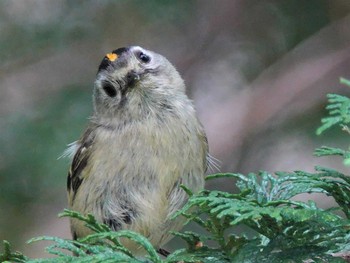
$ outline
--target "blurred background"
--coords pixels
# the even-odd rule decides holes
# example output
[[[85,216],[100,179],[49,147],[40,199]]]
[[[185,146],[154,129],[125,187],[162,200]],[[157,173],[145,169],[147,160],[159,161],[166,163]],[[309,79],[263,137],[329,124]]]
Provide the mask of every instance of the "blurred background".
[[[77,1],[5,0],[0,3],[0,239],[7,239],[18,249],[33,257],[45,256],[42,244],[26,245],[25,241],[34,236],[51,235],[70,238],[68,220],[56,217],[66,206],[66,177],[69,164],[69,159],[57,159],[65,149],[67,144],[78,139],[92,111],[91,99],[93,84],[98,65],[105,54],[119,47],[138,45],[165,55],[177,68],[185,80],[188,94],[194,101],[200,118],[206,130],[212,155],[221,160],[221,171],[247,173],[261,170],[274,171],[313,170],[314,165],[321,165],[347,172],[340,159],[316,158],[312,156],[313,149],[322,145],[348,147],[348,142],[341,132],[333,130],[318,138],[314,132],[325,115],[326,93],[337,93],[349,96],[350,90],[339,84],[339,77],[350,78],[350,2],[346,0],[279,0],[163,1]],[[230,191],[234,190],[233,182],[218,181],[207,187]],[[320,204],[327,207],[329,200],[320,200]]]

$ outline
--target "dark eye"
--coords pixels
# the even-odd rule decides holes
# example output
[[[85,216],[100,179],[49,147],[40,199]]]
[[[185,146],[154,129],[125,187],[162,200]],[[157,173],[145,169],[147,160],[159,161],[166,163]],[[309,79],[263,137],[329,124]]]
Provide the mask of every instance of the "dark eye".
[[[115,88],[111,83],[106,82],[104,83],[103,83],[102,87],[106,94],[110,97],[115,97],[117,93],[116,89]]]
[[[143,63],[147,63],[151,61],[149,60],[151,60],[149,56],[142,52],[141,51],[138,55],[139,58]]]

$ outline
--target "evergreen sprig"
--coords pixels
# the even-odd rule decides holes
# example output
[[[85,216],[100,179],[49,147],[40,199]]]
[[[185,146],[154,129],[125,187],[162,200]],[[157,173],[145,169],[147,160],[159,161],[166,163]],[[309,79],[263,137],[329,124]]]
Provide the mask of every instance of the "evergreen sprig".
[[[117,262],[143,263],[148,262],[164,263],[183,262],[200,262],[204,263],[221,262],[241,262],[245,263],[266,262],[345,262],[342,254],[350,252],[350,177],[333,169],[316,166],[314,174],[303,171],[270,173],[263,171],[246,175],[235,173],[221,173],[208,176],[207,181],[225,178],[239,189],[238,193],[232,193],[215,190],[204,190],[198,193],[193,193],[184,186],[182,186],[189,196],[188,203],[173,217],[184,216],[190,222],[197,224],[204,230],[199,233],[189,231],[172,233],[186,242],[187,247],[176,250],[166,258],[161,258],[148,239],[137,233],[128,230],[112,231],[107,225],[100,223],[91,215],[82,215],[73,211],[65,210],[60,216],[81,220],[91,230],[91,234],[75,241],[56,237],[41,237],[30,239],[29,243],[45,240],[53,243],[45,249],[49,253],[56,256],[52,258],[31,259],[19,252],[14,252],[7,241],[3,242],[4,249],[0,256],[0,262]],[[350,111],[350,99],[344,96],[329,94],[328,117],[322,119],[322,125],[317,131],[318,135],[331,127],[339,125],[349,133]],[[297,195],[319,193],[333,198],[338,205],[330,209],[322,209],[313,201],[304,202],[295,200]],[[340,156],[350,163],[350,151],[323,146],[315,151],[315,156]],[[121,242],[126,239],[137,244],[144,253],[142,257],[134,255]],[[343,84],[350,86],[350,80],[340,79]]]
[[[328,101],[328,105],[325,107],[328,111],[329,116],[321,119],[322,125],[317,129],[316,133],[319,135],[328,129],[336,125],[341,125],[345,130],[349,130],[348,125],[350,122],[350,100],[348,97],[336,94],[327,94]],[[341,77],[340,83],[350,87],[350,81]]]
[[[200,241],[211,240],[215,241],[215,246],[200,248],[213,258],[213,252],[219,257],[207,262],[228,262],[287,262],[292,259],[299,263],[304,260],[319,259],[335,260],[331,253],[338,252],[348,247],[350,224],[349,220],[317,207],[315,203],[311,202],[306,203],[298,201],[293,201],[289,199],[301,193],[323,193],[333,196],[336,192],[337,187],[341,188],[349,200],[350,184],[342,178],[341,174],[335,175],[332,170],[320,169],[320,171],[314,174],[304,172],[286,173],[278,173],[274,176],[263,171],[258,174],[251,173],[247,176],[239,174],[218,174],[208,177],[208,180],[225,177],[239,180],[236,184],[240,190],[240,194],[233,194],[217,191],[203,191],[192,196],[184,208],[177,213],[202,226],[209,234],[201,236],[196,235],[195,239]],[[245,226],[245,230],[238,235],[225,235],[229,232],[238,232],[240,226]],[[250,239],[246,237],[251,232],[256,232],[256,236]],[[345,205],[343,210],[347,213],[348,209]],[[198,212],[191,212],[195,206]],[[222,254],[216,254],[218,250]]]
[[[0,262],[27,262],[28,260],[29,259],[20,252],[14,252],[12,251],[10,243],[8,241],[4,240],[3,243],[3,253],[0,254]]]

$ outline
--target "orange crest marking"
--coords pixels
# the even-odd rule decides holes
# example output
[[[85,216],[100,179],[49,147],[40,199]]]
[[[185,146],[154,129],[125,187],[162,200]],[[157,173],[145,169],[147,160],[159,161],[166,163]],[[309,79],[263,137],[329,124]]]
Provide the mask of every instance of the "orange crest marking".
[[[118,55],[114,53],[109,53],[107,54],[106,55],[106,56],[109,60],[113,62],[114,61],[118,58]]]

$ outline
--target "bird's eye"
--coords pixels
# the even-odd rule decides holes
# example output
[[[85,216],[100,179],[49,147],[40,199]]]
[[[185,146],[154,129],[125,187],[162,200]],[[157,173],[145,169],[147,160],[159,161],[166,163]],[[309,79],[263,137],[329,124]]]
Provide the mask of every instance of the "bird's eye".
[[[104,83],[103,83],[102,87],[106,94],[110,97],[115,97],[117,93],[116,89],[115,88],[111,83],[106,82]]]
[[[142,52],[139,52],[138,57],[143,63],[149,63],[151,59],[149,56]]]

